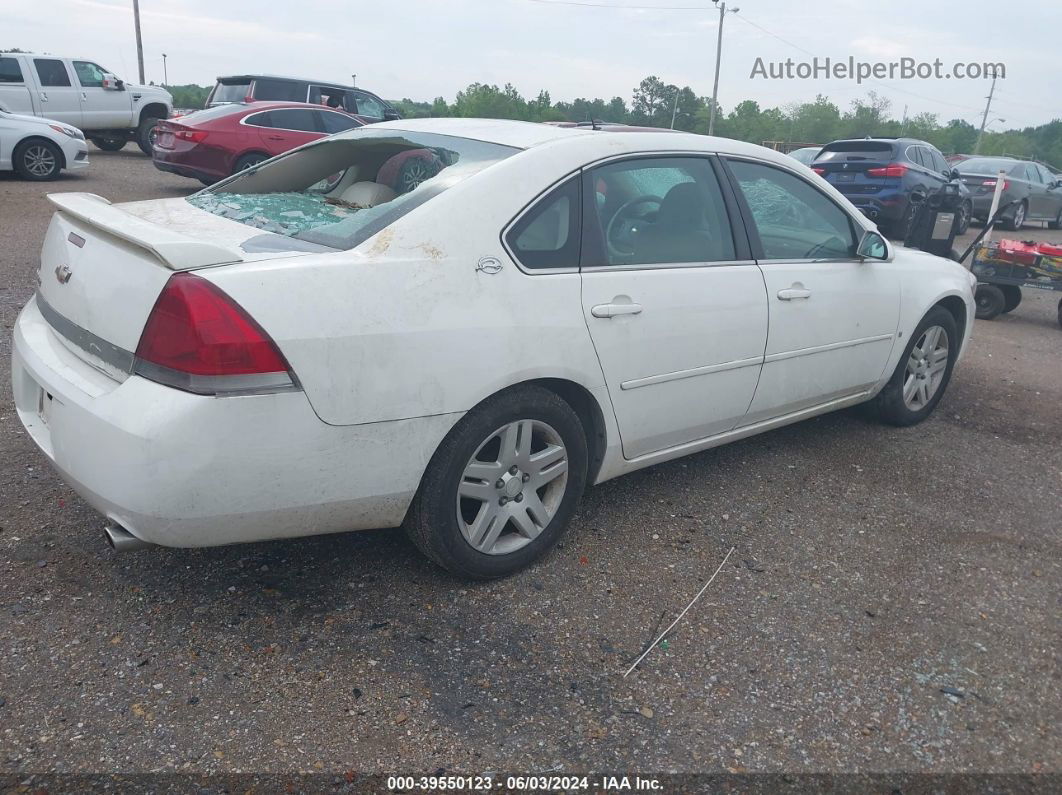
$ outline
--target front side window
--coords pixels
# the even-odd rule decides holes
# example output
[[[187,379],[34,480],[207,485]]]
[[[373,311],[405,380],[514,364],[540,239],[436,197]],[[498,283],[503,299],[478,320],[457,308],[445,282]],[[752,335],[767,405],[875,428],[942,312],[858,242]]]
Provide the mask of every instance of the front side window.
[[[105,71],[95,63],[84,61],[73,61],[74,70],[77,75],[78,80],[82,87],[102,87]]]
[[[351,249],[456,184],[521,151],[516,148],[453,136],[366,127],[353,137],[336,136],[290,152],[186,199],[196,207],[269,233],[283,235],[336,249]]]
[[[585,265],[643,265],[716,262],[734,260],[735,252],[732,234],[721,191],[709,161],[702,158],[663,157],[629,160],[600,166],[590,171],[588,184],[593,188],[593,203],[597,213],[589,232],[600,251],[589,253]]]
[[[298,109],[280,109],[271,111],[268,126],[273,128],[307,132],[323,132],[318,123],[315,111]],[[260,123],[258,126],[267,126]]]
[[[580,244],[580,178],[575,176],[548,194],[520,219],[508,233],[506,240],[520,264],[530,269],[573,268],[579,266]]]
[[[381,101],[368,94],[359,92],[355,95],[357,103],[358,113],[374,119],[384,119],[385,108]]]
[[[858,242],[849,216],[823,193],[802,179],[780,168],[747,161],[732,160],[730,166],[751,213],[763,250],[763,258],[770,260],[841,258],[854,258]]]
[[[6,57],[0,57],[0,83],[23,83],[24,81],[20,65],[17,59]]]
[[[34,63],[40,82],[43,87],[67,87],[71,86],[70,78],[65,65],[62,60],[54,59],[35,59]]]

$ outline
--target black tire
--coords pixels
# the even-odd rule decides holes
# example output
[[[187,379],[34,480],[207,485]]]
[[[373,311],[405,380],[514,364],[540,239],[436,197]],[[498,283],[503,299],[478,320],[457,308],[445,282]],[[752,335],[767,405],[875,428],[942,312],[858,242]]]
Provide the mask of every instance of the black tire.
[[[411,540],[427,557],[458,576],[475,579],[489,579],[508,575],[528,565],[546,553],[558,540],[566,528],[585,487],[588,460],[586,434],[579,417],[569,404],[552,392],[538,386],[522,386],[506,390],[485,401],[468,413],[447,435],[430,461],[406,517],[404,527]],[[567,457],[567,479],[552,517],[533,540],[527,542],[513,535],[523,546],[501,555],[478,551],[466,538],[459,524],[458,512],[463,504],[458,496],[458,489],[464,478],[465,469],[487,440],[491,440],[502,427],[521,420],[531,420],[546,424],[559,435]],[[515,526],[503,519],[503,530],[512,530]],[[504,459],[499,450],[498,460]]]
[[[956,322],[951,313],[938,305],[928,312],[909,339],[895,371],[887,384],[874,400],[874,407],[880,420],[892,425],[903,427],[920,423],[931,414],[941,399],[948,386],[960,344],[960,338]],[[908,374],[908,365],[914,348],[921,340],[927,329],[935,326],[940,327],[947,336],[948,349],[946,366],[941,380],[933,395],[922,407],[916,410],[909,407],[904,400],[903,393]]]
[[[12,157],[13,167],[16,172],[21,178],[31,181],[50,181],[58,178],[63,167],[64,159],[62,151],[53,143],[44,139],[31,139],[20,143],[16,146]]]
[[[914,202],[909,200],[908,204],[903,214],[900,219],[892,223],[891,228],[891,237],[906,245],[906,239],[910,233],[913,222],[916,209]]]
[[[154,116],[143,116],[139,123],[136,134],[136,140],[139,147],[144,154],[152,157],[153,151],[153,145],[155,137],[155,128],[160,119]]]
[[[267,154],[253,152],[241,156],[236,162],[232,173],[236,174],[262,162],[270,158]]]
[[[1062,208],[1061,206],[1056,217],[1053,221],[1048,222],[1048,227],[1053,230],[1057,230],[1062,229]]]
[[[1003,294],[1004,298],[1004,306],[1001,313],[1008,313],[1015,309],[1021,303],[1022,297],[1022,293],[1020,287],[1015,285],[998,285],[999,288]]]
[[[960,214],[956,234],[961,235],[965,234],[969,229],[972,217],[972,204],[969,202],[964,202],[960,208]]]
[[[120,151],[129,142],[125,139],[115,138],[107,138],[93,137],[89,139],[95,147],[101,150],[111,152]]]
[[[1017,205],[1010,215],[1002,218],[1001,222],[1005,229],[1011,231],[1017,231],[1021,229],[1027,216],[1027,204],[1024,200]]]
[[[976,311],[976,318],[980,320],[991,320],[1003,312],[1006,302],[1004,294],[997,285],[982,284],[978,285],[975,293]]]
[[[1061,298],[1058,305],[1057,316],[1058,322],[1060,327],[1062,327],[1062,300]]]

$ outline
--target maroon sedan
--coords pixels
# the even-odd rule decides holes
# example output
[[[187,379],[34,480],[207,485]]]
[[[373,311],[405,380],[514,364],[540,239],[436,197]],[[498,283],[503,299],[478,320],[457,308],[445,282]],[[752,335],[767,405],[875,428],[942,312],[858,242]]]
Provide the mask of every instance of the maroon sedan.
[[[324,136],[362,126],[363,122],[343,111],[319,105],[300,103],[254,102],[223,105],[158,122],[153,150],[153,161],[157,169],[197,179],[207,185],[291,149]]]

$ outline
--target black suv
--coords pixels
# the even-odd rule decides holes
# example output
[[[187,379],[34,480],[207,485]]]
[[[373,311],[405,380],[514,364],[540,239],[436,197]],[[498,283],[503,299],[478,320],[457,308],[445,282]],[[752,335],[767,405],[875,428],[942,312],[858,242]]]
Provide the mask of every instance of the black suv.
[[[219,77],[206,102],[206,107],[231,103],[254,101],[308,102],[344,110],[359,117],[366,124],[399,119],[400,115],[390,104],[376,95],[359,88],[332,83],[269,75],[238,75]]]
[[[824,178],[888,234],[899,239],[905,239],[916,205],[957,177],[956,173],[934,146],[924,141],[908,138],[866,138],[835,141],[826,145],[811,165],[812,169]],[[963,234],[969,226],[972,209],[969,191],[959,182],[962,201],[957,234]]]

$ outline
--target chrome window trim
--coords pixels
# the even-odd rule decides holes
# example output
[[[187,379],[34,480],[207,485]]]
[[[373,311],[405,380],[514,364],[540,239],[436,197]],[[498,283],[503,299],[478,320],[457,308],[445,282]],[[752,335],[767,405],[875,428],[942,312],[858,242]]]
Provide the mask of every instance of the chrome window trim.
[[[756,260],[730,260],[691,262],[634,264],[589,266],[582,268],[582,272],[587,273],[627,271],[659,270],[674,269],[695,269],[744,266],[756,265]]]
[[[248,119],[252,118],[257,115],[287,110],[307,112],[313,112],[318,109],[294,108],[277,108],[269,110],[262,110],[249,114],[241,119],[239,124],[258,129],[285,131],[306,134],[315,134],[327,137],[328,133],[317,131],[297,130],[299,129],[266,126],[249,123]]]

